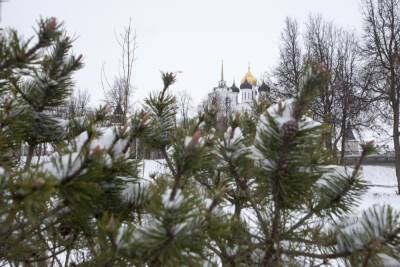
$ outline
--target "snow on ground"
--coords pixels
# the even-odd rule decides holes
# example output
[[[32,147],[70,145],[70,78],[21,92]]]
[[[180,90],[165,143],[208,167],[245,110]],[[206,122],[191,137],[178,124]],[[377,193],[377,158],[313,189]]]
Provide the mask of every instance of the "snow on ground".
[[[363,196],[360,202],[359,211],[364,210],[370,207],[374,204],[390,204],[396,209],[400,211],[400,195],[396,195],[397,185],[395,170],[394,166],[366,165],[362,167],[362,177],[369,184],[369,189]],[[141,175],[145,180],[149,180],[152,174],[164,173],[169,172],[164,160],[143,160],[141,163],[143,167]],[[42,159],[46,157],[42,157]]]
[[[367,209],[375,204],[390,204],[394,209],[400,210],[400,195],[396,195],[397,184],[394,166],[383,166],[367,165],[362,167],[362,176],[369,186],[368,190],[362,197],[358,210],[361,211]],[[152,173],[162,173],[167,171],[167,167],[165,165],[165,161],[161,160],[144,160],[143,162],[144,168],[143,177],[148,179]]]
[[[164,173],[168,172],[168,169],[164,160],[144,160],[141,162],[142,168],[142,177],[147,180],[154,174]]]
[[[358,210],[361,211],[367,209],[375,204],[390,204],[395,209],[400,210],[400,195],[396,195],[397,183],[394,166],[366,165],[362,167],[362,176],[369,186],[368,191],[362,196]],[[143,160],[141,163],[143,167],[141,175],[145,180],[149,181],[150,177],[153,174],[164,173],[169,172],[164,160]],[[42,159],[46,157],[42,157]]]
[[[370,165],[366,166],[363,166],[362,174],[364,179],[368,184],[370,186],[368,191],[363,197],[360,203],[359,209],[362,210],[367,208],[375,204],[390,204],[394,209],[400,210],[400,195],[396,195],[397,186],[397,182],[396,177],[395,170],[394,166],[375,166]]]

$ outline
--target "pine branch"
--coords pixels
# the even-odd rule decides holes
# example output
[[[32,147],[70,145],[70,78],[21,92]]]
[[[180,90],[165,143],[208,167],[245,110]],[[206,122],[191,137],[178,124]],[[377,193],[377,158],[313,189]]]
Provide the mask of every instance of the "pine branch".
[[[333,259],[344,258],[349,256],[352,254],[349,252],[331,253],[332,254],[327,253],[325,254],[311,253],[300,251],[293,250],[289,250],[281,249],[282,254],[284,254],[290,256],[299,256],[325,260],[328,259]]]

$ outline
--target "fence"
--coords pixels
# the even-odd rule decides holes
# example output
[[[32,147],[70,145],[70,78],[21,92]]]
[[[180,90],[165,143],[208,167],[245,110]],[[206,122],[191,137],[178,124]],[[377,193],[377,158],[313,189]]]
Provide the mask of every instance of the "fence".
[[[364,159],[364,164],[373,165],[391,165],[395,163],[395,157],[394,153],[389,153],[385,154],[376,154],[368,156]],[[346,155],[344,159],[344,164],[346,165],[350,165],[354,164],[358,161],[359,157],[359,155]]]

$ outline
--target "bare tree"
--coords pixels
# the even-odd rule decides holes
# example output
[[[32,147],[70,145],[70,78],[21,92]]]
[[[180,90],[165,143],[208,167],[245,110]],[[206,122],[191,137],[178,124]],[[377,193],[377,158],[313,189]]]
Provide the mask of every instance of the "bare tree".
[[[123,122],[125,122],[129,111],[131,107],[130,99],[132,95],[134,87],[133,86],[133,79],[134,63],[136,59],[137,41],[137,37],[136,32],[132,28],[130,19],[128,26],[124,27],[123,31],[116,38],[121,50],[120,63],[120,74],[110,83],[105,72],[104,64],[101,71],[101,81],[105,97],[105,101],[108,106],[115,109],[118,105],[122,108],[123,116]]]
[[[68,113],[73,116],[75,117],[79,117],[87,115],[89,109],[90,95],[86,90],[82,90],[80,89],[74,93],[70,98],[68,102]]]
[[[393,137],[396,163],[396,173],[398,185],[398,193],[400,193],[400,152],[399,125],[400,77],[400,0],[363,0],[364,30],[364,55],[370,75],[374,78],[370,79],[369,89],[373,91],[378,99],[388,104],[391,108]]]
[[[331,73],[331,78],[328,84],[321,89],[319,95],[312,107],[313,111],[314,119],[322,122],[328,128],[325,145],[327,149],[336,153],[336,148],[333,141],[336,131],[334,116],[333,116],[335,104],[336,91],[332,89],[336,81],[334,73],[335,74],[337,66],[337,60],[338,30],[333,23],[325,20],[319,15],[315,16],[310,16],[306,25],[305,40],[306,58],[318,63],[325,68]]]
[[[279,97],[292,97],[298,92],[299,88],[300,78],[302,74],[303,66],[303,56],[302,51],[300,45],[300,33],[298,28],[298,24],[297,20],[287,17],[285,20],[285,27],[281,34],[281,40],[282,44],[280,48],[280,57],[279,64],[274,73],[274,75],[277,79],[277,85],[282,89],[278,92]]]
[[[338,36],[338,30],[333,23],[325,20],[319,15],[310,15],[305,26],[305,31],[303,35],[300,34],[297,21],[286,17],[285,23],[285,27],[281,35],[282,44],[280,50],[280,59],[279,64],[274,73],[277,83],[273,88],[277,97],[292,97],[296,95],[299,89],[300,83],[305,61],[312,61],[320,64],[329,71],[332,75],[330,80],[324,88],[321,88],[320,93],[312,108],[314,119],[321,122],[326,125],[329,130],[326,140],[326,147],[332,151],[336,150],[334,143],[336,132],[334,114],[336,93],[333,89],[335,82],[335,75],[337,66]],[[304,50],[300,44],[302,40],[304,44]]]
[[[184,91],[180,91],[177,95],[177,101],[179,113],[181,117],[182,121],[182,126],[187,128],[189,120],[190,116],[190,113],[193,107],[192,100],[192,99],[189,93],[185,90]]]
[[[135,54],[137,47],[137,38],[136,31],[132,31],[131,18],[128,26],[124,28],[124,32],[120,34],[120,38],[117,40],[120,46],[121,50],[121,64],[122,74],[121,78],[123,81],[122,85],[123,91],[123,99],[122,106],[124,114],[124,118],[126,119],[128,111],[130,107],[130,103],[129,99],[132,93],[133,89],[133,66],[136,59]]]
[[[125,94],[124,95],[125,82],[123,79],[119,78],[115,78],[112,83],[107,82],[106,84],[107,88],[104,92],[105,96],[105,100],[104,100],[107,106],[114,109],[119,105],[120,105],[122,110],[123,109],[122,104],[123,106],[123,101]],[[104,74],[104,70],[103,68],[103,72]],[[105,73],[104,76],[105,78]]]
[[[346,151],[346,144],[349,132],[355,130],[360,130],[361,127],[373,124],[373,116],[370,115],[372,97],[368,90],[365,89],[362,73],[361,53],[358,39],[354,33],[340,30],[338,37],[338,43],[336,59],[337,63],[334,75],[335,79],[332,90],[336,91],[336,95],[333,116],[335,122],[336,134],[334,141],[335,148],[340,140],[341,153],[340,156],[340,161],[343,165]]]
[[[274,76],[276,83],[272,88],[275,97],[292,97],[296,95],[300,84],[304,66],[306,61],[310,61],[318,63],[330,72],[330,79],[324,88],[321,88],[320,93],[312,107],[314,118],[324,124],[327,130],[325,146],[336,156],[338,147],[341,146],[340,161],[342,161],[346,150],[346,133],[365,124],[370,117],[365,114],[369,95],[360,81],[360,69],[361,64],[359,42],[354,33],[349,32],[339,28],[331,22],[327,21],[320,15],[310,15],[305,27],[305,33],[301,35],[296,20],[288,18],[285,21],[285,27],[282,33],[279,65],[275,68]],[[299,45],[303,42],[304,46]]]

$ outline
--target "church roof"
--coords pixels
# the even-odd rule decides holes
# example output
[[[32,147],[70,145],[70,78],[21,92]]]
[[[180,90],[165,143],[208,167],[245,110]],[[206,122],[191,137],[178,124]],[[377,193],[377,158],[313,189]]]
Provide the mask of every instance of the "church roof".
[[[252,84],[250,83],[246,80],[245,80],[241,83],[240,88],[241,89],[252,89]]]
[[[241,82],[241,88],[243,83],[244,84],[246,82],[251,85],[254,86],[256,86],[257,82],[256,78],[253,75],[250,70],[250,67],[249,67],[247,72],[245,76],[243,78]]]
[[[270,92],[270,88],[263,80],[263,82],[259,88],[258,89],[259,92]]]
[[[238,93],[240,91],[238,87],[236,85],[234,81],[233,83],[230,89],[231,89],[232,92]]]
[[[355,136],[351,127],[351,126],[348,125],[346,131],[345,136],[347,141],[352,141],[356,140]]]

